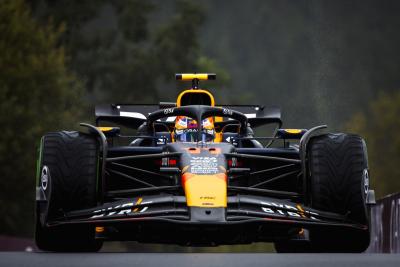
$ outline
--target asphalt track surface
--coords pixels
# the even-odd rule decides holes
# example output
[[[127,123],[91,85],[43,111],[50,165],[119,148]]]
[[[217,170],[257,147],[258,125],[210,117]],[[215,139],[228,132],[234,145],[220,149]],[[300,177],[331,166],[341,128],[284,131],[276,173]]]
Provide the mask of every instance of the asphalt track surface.
[[[22,267],[51,266],[64,266],[62,267],[81,266],[89,267],[93,266],[100,267],[105,266],[109,267],[126,266],[145,267],[149,266],[160,267],[179,267],[184,266],[197,267],[234,267],[238,266],[242,267],[277,266],[294,266],[298,267],[309,266],[321,266],[325,267],[336,266],[344,267],[349,266],[375,267],[400,266],[400,254],[277,254],[255,253],[237,253],[233,254],[223,253],[79,253],[81,254],[43,253],[11,252],[0,252],[0,266],[18,266]]]

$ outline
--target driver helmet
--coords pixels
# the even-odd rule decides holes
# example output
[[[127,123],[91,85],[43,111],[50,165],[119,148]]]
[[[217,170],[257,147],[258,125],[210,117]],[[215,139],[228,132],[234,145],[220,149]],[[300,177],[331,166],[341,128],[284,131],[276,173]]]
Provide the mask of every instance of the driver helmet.
[[[180,142],[195,142],[199,141],[206,142],[212,142],[215,136],[215,132],[213,118],[211,117],[202,120],[201,135],[201,140],[198,140],[198,126],[197,121],[188,117],[184,116],[177,116],[175,123],[174,136],[175,141]]]

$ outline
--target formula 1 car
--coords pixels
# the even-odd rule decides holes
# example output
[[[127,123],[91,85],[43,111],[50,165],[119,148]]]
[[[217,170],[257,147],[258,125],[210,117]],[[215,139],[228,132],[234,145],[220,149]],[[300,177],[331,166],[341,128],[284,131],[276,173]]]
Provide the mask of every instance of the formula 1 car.
[[[37,164],[36,211],[36,244],[40,249],[50,251],[98,251],[106,240],[130,240],[147,243],[160,243],[190,246],[213,246],[231,244],[248,244],[254,242],[274,242],[277,252],[362,252],[368,247],[370,236],[368,204],[374,203],[374,192],[369,187],[369,174],[366,145],[363,139],[357,135],[340,133],[323,133],[325,125],[308,129],[282,129],[280,110],[259,105],[218,105],[210,92],[199,88],[199,80],[216,79],[216,74],[176,74],[177,80],[192,81],[192,87],[180,93],[175,103],[161,103],[157,105],[135,105],[117,104],[96,106],[96,125],[81,123],[83,131],[64,131],[48,133],[42,137]],[[276,126],[273,135],[256,137],[253,129],[266,125]]]

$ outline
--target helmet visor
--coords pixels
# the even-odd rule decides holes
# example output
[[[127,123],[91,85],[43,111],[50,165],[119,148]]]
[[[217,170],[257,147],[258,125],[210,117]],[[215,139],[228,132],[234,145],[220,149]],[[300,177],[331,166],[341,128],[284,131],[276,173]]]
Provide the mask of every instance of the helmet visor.
[[[214,131],[212,130],[202,130],[200,140],[198,140],[198,132],[193,130],[194,129],[185,129],[183,130],[176,130],[175,133],[175,140],[178,142],[196,142],[200,141],[205,142],[212,142],[214,139]]]

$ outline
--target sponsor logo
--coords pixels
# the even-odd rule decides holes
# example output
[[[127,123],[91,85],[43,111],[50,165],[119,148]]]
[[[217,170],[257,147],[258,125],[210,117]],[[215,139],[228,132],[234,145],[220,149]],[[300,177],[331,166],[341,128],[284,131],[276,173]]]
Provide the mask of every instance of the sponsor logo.
[[[229,109],[223,108],[223,114],[226,115],[232,115],[233,113],[233,111]]]
[[[190,161],[191,171],[191,173],[196,174],[214,174],[218,173],[218,161],[216,157],[192,157]]]
[[[49,172],[49,168],[47,166],[43,166],[41,173],[41,186],[44,191],[46,191],[46,190],[48,186],[49,177],[50,173]]]
[[[368,194],[369,188],[369,174],[368,169],[364,169],[363,173],[364,189],[364,193],[367,194]]]
[[[147,211],[148,210],[148,206],[140,207],[138,207],[138,205],[142,205],[141,206],[152,203],[152,201],[143,202],[141,197],[135,202],[130,202],[114,206],[93,211],[94,215],[90,217],[90,219],[97,218],[113,216],[118,215],[128,215],[134,213],[142,213]]]
[[[306,210],[304,210],[304,208],[299,205],[293,206],[293,205],[274,203],[276,202],[261,202],[262,207],[261,208],[263,212],[274,215],[278,215],[283,216],[297,218],[308,218],[314,220],[319,220],[313,216],[319,216],[319,214],[317,213]]]
[[[200,199],[203,200],[214,200],[217,198],[214,196],[200,196]]]
[[[170,114],[172,114],[174,112],[174,108],[166,108],[168,109],[164,109],[164,113],[165,115]]]
[[[216,197],[214,196],[200,196],[200,200],[202,201],[206,201],[207,202],[202,202],[202,205],[205,206],[214,206],[214,202],[216,199]]]
[[[161,136],[161,138],[158,138],[157,141],[157,145],[166,144],[168,139],[167,138],[166,136]]]
[[[197,128],[189,128],[184,130],[186,131],[184,132],[189,133],[193,133],[198,132]]]

